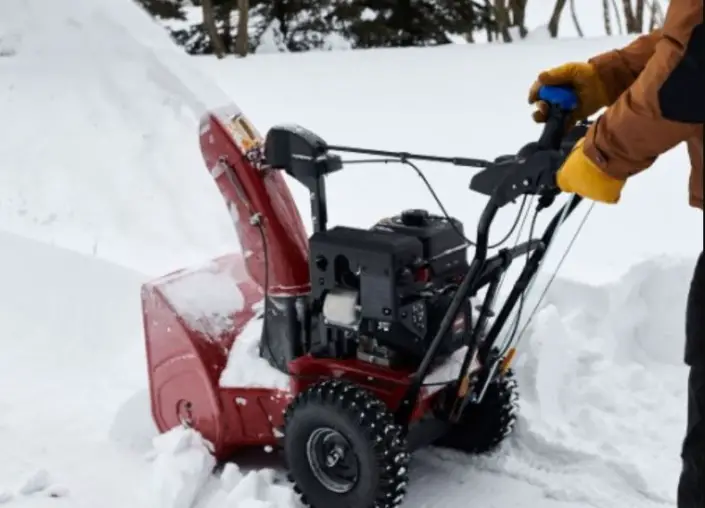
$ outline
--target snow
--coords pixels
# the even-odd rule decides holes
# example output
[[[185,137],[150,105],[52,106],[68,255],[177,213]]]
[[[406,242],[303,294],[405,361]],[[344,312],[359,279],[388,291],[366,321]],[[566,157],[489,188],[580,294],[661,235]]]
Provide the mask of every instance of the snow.
[[[625,44],[627,38],[548,41],[538,35],[516,45],[461,45],[440,48],[259,55],[242,59],[187,58],[171,45],[166,35],[126,0],[55,1],[5,0],[0,5],[0,135],[0,321],[4,325],[0,366],[0,503],[8,507],[50,508],[66,502],[73,508],[224,508],[293,508],[296,504],[274,454],[265,453],[269,461],[243,459],[216,472],[206,443],[190,429],[177,428],[158,438],[151,419],[139,294],[142,283],[173,269],[207,261],[237,246],[228,212],[197,151],[198,115],[203,108],[222,103],[225,89],[262,132],[276,123],[297,122],[335,143],[489,158],[512,152],[537,136],[540,128],[530,123],[525,91],[540,69]],[[514,365],[523,395],[518,429],[495,458],[470,458],[446,450],[428,449],[413,455],[410,490],[404,508],[487,506],[525,508],[659,508],[675,505],[675,488],[680,466],[679,449],[685,425],[685,368],[682,363],[685,296],[697,253],[703,248],[702,213],[687,207],[688,160],[683,147],[677,147],[628,184],[619,206],[596,206],[522,342]],[[330,224],[368,225],[408,207],[438,209],[420,180],[406,167],[370,165],[335,174],[327,181]],[[462,219],[471,233],[486,200],[466,189],[471,170],[427,164],[421,167],[450,212]],[[246,377],[266,381],[254,360],[259,324],[253,320],[220,382],[237,385]],[[580,221],[584,207],[566,225],[537,284],[538,294]],[[501,212],[492,238],[504,237],[516,208]],[[303,215],[309,212],[306,190],[292,183],[292,191]],[[213,296],[229,293],[228,305],[237,306],[238,296],[228,284],[212,286]],[[224,283],[200,280],[198,287]],[[211,310],[225,303],[208,301]]]
[[[288,375],[273,367],[264,359],[259,356],[260,340],[262,333],[263,322],[261,313],[252,318],[243,329],[229,352],[227,363],[221,375],[219,383],[222,388],[235,388],[239,387],[260,388],[269,388],[285,391],[289,389],[290,380]]]
[[[80,2],[3,0],[0,10],[0,40],[9,42],[16,55],[0,59],[0,109],[3,113],[3,142],[0,146],[0,222],[4,230],[90,254],[155,275],[203,261],[202,248],[220,254],[237,246],[223,200],[202,162],[198,144],[198,118],[205,108],[224,103],[226,95],[198,72],[193,72],[163,30],[159,29],[135,7],[124,5],[129,0],[101,0]],[[19,161],[23,171],[12,171]]]
[[[191,429],[183,429],[177,428],[172,431],[161,435],[154,439],[154,447],[157,454],[153,463],[151,479],[153,484],[152,490],[154,497],[152,506],[158,507],[181,508],[190,508],[194,503],[199,493],[209,479],[216,464],[208,445],[198,433]]]
[[[241,508],[291,508],[294,504],[293,492],[288,486],[279,484],[276,472],[270,468],[244,470],[234,463],[227,463],[219,474],[213,472],[216,465],[210,453],[211,445],[192,429],[177,427],[155,439],[156,456],[153,462],[150,479],[152,484],[151,496],[152,508],[191,508],[196,503],[208,508],[236,507]]]
[[[215,339],[219,338],[223,333],[234,329],[233,316],[244,309],[245,299],[240,289],[235,274],[223,272],[215,261],[200,269],[190,269],[176,277],[166,277],[160,285],[166,299],[178,314],[183,317],[190,329],[198,330]]]

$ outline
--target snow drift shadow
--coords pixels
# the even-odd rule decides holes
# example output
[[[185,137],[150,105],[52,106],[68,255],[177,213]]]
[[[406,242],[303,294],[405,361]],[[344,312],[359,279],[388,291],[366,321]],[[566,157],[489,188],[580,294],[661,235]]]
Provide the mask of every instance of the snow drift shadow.
[[[152,417],[149,389],[145,388],[136,392],[119,406],[109,431],[109,435],[112,441],[131,451],[139,453],[148,453],[152,450],[153,440],[159,433]]]

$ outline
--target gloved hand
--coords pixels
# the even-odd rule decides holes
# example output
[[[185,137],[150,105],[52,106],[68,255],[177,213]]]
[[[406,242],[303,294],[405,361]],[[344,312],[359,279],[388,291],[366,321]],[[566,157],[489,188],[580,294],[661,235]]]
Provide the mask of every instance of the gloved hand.
[[[545,85],[558,86],[569,86],[573,88],[578,97],[578,106],[569,119],[571,126],[578,122],[587,118],[602,108],[609,105],[609,98],[606,90],[595,68],[592,64],[581,62],[572,62],[541,72],[529,91],[529,104],[539,103],[532,116],[537,123],[545,123],[549,106],[537,98],[540,87]]]
[[[626,182],[616,179],[605,173],[591,160],[585,155],[583,150],[584,138],[577,142],[573,150],[563,163],[556,175],[556,184],[563,192],[574,193],[591,200],[610,204],[614,204],[618,202],[621,196],[621,192]]]

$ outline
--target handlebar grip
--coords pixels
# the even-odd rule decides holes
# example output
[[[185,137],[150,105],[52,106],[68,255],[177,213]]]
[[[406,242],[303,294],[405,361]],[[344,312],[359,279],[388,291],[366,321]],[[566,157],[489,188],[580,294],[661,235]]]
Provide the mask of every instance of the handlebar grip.
[[[548,116],[542,133],[538,143],[538,148],[550,150],[559,148],[566,128],[566,122],[571,112],[577,108],[578,104],[578,96],[572,88],[567,86],[546,86],[540,88],[538,94],[538,99],[547,103],[549,107]]]
[[[556,106],[565,111],[572,111],[578,107],[578,96],[572,88],[568,86],[554,86],[544,85],[539,90],[538,95],[539,99],[548,103]]]

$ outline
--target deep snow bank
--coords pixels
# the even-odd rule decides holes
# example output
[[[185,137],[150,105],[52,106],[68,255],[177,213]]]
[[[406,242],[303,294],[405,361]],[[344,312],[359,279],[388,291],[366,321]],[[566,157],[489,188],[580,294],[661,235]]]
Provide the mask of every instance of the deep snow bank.
[[[202,163],[198,145],[198,117],[208,107],[228,101],[227,97],[194,69],[187,57],[171,43],[166,33],[130,0],[53,1],[29,0],[5,0],[0,3],[0,57],[0,110],[2,114],[0,153],[0,228],[159,274],[233,247],[234,235],[219,194]]]
[[[5,233],[0,233],[0,322],[3,331],[0,340],[0,423],[0,499],[3,491],[18,501],[30,495],[40,507],[42,498],[51,506],[57,502],[53,497],[69,495],[72,508],[104,506],[107,497],[118,506],[134,506],[146,467],[108,441],[107,430],[113,421],[118,405],[146,385],[146,372],[141,329],[139,289],[144,276],[96,259]],[[149,421],[149,413],[137,415],[142,422]]]
[[[470,484],[484,490],[495,484],[496,474],[532,485],[541,492],[541,497],[529,497],[526,506],[581,505],[605,508],[636,508],[673,506],[680,467],[680,447],[685,427],[687,371],[682,362],[684,343],[684,308],[695,259],[660,256],[636,265],[619,280],[611,284],[594,286],[558,278],[523,340],[515,365],[522,395],[519,428],[498,457],[473,461],[440,449],[421,453],[416,464],[416,478],[412,480],[412,495],[435,499],[438,505],[461,508],[460,492]],[[504,504],[500,493],[497,506],[517,506],[509,496]],[[447,487],[459,482],[465,487]],[[431,493],[423,491],[431,484]]]
[[[685,426],[685,389],[687,372],[683,365],[686,298],[695,260],[661,256],[636,265],[616,283],[595,288],[560,280],[534,322],[516,366],[525,398],[520,429],[512,444],[509,470],[545,487],[550,496],[589,501],[604,506],[637,506],[640,498],[643,506],[673,503],[680,466],[679,452]]]

